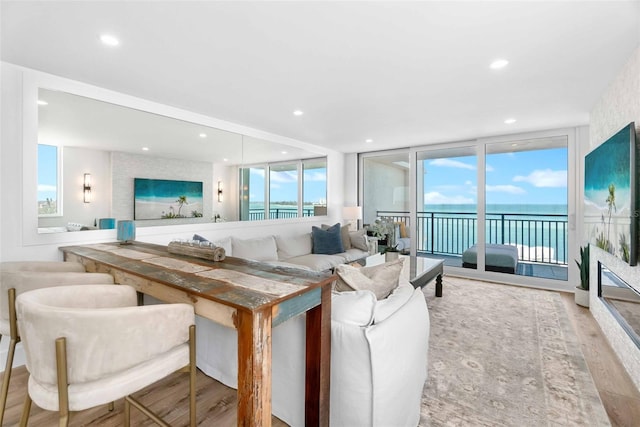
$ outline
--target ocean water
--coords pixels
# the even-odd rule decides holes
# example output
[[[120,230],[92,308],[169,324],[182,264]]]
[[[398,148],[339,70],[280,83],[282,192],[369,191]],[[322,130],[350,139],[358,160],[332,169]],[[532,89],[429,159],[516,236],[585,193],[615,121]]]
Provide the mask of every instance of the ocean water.
[[[567,247],[568,227],[567,206],[555,204],[488,204],[486,211],[485,235],[487,243],[514,245],[518,247],[521,260],[563,264],[567,262]],[[469,247],[477,243],[477,231],[478,227],[476,205],[426,205],[423,212],[418,214],[418,232],[421,236],[418,242],[418,250],[451,255],[460,255]]]

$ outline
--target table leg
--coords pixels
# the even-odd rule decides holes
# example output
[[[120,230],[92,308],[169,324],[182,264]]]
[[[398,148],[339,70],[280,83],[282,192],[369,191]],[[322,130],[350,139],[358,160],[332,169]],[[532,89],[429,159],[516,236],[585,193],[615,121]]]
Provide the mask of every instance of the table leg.
[[[438,274],[436,278],[435,295],[437,297],[442,297],[442,290],[443,286],[442,281],[442,274]]]
[[[272,355],[271,328],[272,324],[271,309],[252,313],[238,310],[237,315],[238,349],[238,398],[237,425],[251,427],[266,427],[271,426],[271,361]]]
[[[330,390],[331,328],[331,285],[323,286],[321,298],[321,305],[315,307],[307,312],[306,323],[306,374],[305,397],[305,426],[318,426],[329,427]]]

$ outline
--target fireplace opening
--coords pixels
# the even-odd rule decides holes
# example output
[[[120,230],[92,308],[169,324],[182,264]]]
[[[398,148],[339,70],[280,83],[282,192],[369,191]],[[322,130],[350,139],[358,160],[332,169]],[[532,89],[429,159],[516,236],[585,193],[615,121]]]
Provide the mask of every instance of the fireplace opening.
[[[598,261],[598,295],[611,312],[614,317],[619,323],[636,345],[640,348],[640,291],[633,288],[602,263]]]

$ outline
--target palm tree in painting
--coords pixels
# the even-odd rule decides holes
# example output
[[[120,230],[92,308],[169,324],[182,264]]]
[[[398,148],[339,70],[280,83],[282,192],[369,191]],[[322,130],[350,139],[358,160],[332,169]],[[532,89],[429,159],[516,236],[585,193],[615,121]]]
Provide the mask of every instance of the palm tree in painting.
[[[610,249],[613,249],[614,245],[610,242],[610,231],[612,215],[612,211],[616,212],[617,210],[615,202],[615,186],[612,182],[608,188],[609,194],[606,201],[608,208],[608,214],[609,216],[607,232],[607,242]]]
[[[187,197],[183,195],[182,196],[178,196],[180,197],[175,201],[177,202],[179,207],[177,215],[179,218],[181,215],[180,213],[183,206],[183,205],[188,204],[187,201]]]

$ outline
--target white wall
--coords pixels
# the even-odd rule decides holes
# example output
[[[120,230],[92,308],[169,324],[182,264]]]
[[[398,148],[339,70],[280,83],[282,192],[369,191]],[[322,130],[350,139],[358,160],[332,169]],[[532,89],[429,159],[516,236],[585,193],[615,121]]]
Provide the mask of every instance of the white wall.
[[[605,140],[630,122],[635,121],[637,137],[640,137],[640,47],[638,47],[591,111],[590,118],[590,133],[589,146],[585,152],[591,151]],[[591,253],[590,284],[590,310],[636,385],[640,390],[640,351],[626,334],[597,295],[597,262],[600,261],[626,282],[640,291],[640,266],[632,267],[607,253],[592,246]]]
[[[138,227],[136,240],[167,245],[175,237],[187,238],[197,233],[215,240],[229,235],[244,238],[273,234],[288,235],[310,232],[312,225],[341,221],[342,207],[344,203],[344,154],[298,141],[147,101],[66,79],[8,64],[2,62],[1,77],[0,169],[0,261],[29,260],[61,260],[60,245],[83,244],[116,240],[115,230],[103,230],[37,235],[37,210],[29,209],[30,205],[36,206],[35,185],[37,175],[35,153],[37,137],[37,121],[30,112],[31,105],[25,104],[25,99],[32,99],[34,107],[37,96],[37,89],[32,82],[47,81],[48,85],[88,96],[103,97],[114,103],[126,102],[129,106],[251,136],[257,138],[292,145],[298,145],[327,156],[328,216],[283,220],[194,224],[163,226]],[[236,173],[232,167],[217,167],[209,176],[209,182],[217,181],[219,176],[226,180],[225,185],[231,192],[236,191],[230,181],[235,180]],[[0,342],[0,369],[4,366],[8,339]],[[24,363],[19,344],[14,366]],[[96,181],[96,198],[101,183]],[[24,187],[25,183],[34,187],[30,189]]]
[[[261,139],[302,147],[327,156],[328,217],[306,218],[290,220],[263,221],[255,223],[216,223],[142,227],[137,228],[137,237],[141,240],[159,243],[167,243],[175,236],[188,236],[196,232],[222,237],[233,234],[243,238],[264,234],[291,233],[310,230],[311,224],[341,221],[342,208],[344,201],[344,154],[295,140],[159,104],[78,82],[2,62],[1,88],[2,92],[1,101],[2,105],[0,161],[1,190],[0,195],[0,261],[23,260],[51,260],[62,259],[58,246],[115,240],[115,230],[103,230],[37,235],[37,216],[30,213],[27,208],[35,203],[35,195],[32,203],[29,194],[35,194],[35,182],[36,175],[35,158],[28,158],[30,144],[35,147],[37,135],[37,115],[29,113],[31,106],[23,101],[32,94],[35,104],[38,83],[48,87],[99,99],[242,134]],[[221,176],[224,180],[225,192],[230,195],[235,191],[232,182],[237,178],[234,167],[215,167],[209,178],[213,190],[213,182]],[[235,209],[226,210],[219,205],[211,209],[221,208],[225,215],[232,216]]]
[[[111,160],[108,152],[74,147],[62,147],[64,171],[62,186],[63,192],[62,216],[39,218],[38,227],[49,227],[64,226],[70,222],[93,226],[96,219],[111,216]],[[92,193],[92,199],[90,203],[84,203],[83,183],[85,173],[91,173]]]

